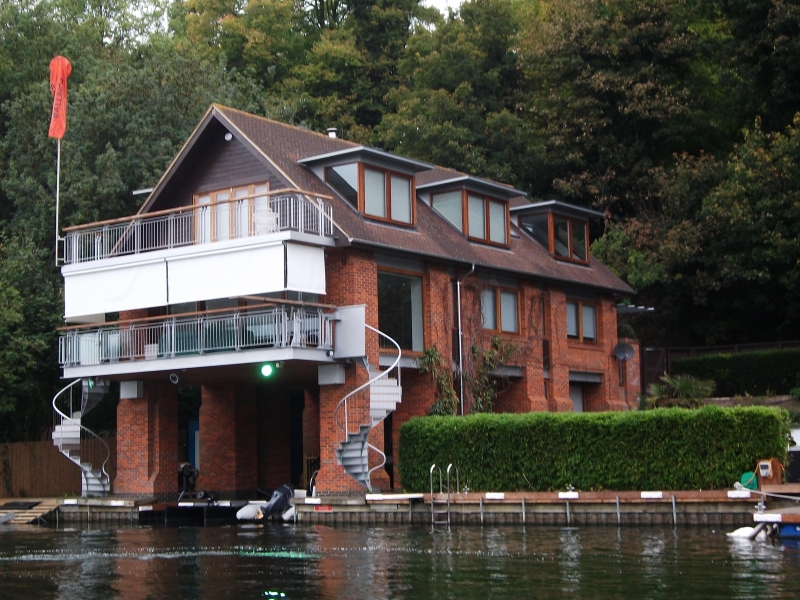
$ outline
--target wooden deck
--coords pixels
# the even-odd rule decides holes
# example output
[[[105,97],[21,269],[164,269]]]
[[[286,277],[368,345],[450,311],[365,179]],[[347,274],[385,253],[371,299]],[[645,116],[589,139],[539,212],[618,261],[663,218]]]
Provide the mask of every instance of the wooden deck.
[[[13,512],[14,516],[6,525],[42,524],[44,520],[50,521],[49,517],[58,507],[58,498],[0,498],[0,517]],[[38,504],[28,509],[10,508],[2,508],[5,504],[14,502],[38,502]]]

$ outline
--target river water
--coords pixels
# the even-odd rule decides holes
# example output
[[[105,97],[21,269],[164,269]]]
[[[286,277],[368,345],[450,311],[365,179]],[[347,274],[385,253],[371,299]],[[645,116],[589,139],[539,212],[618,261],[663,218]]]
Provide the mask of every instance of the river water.
[[[337,527],[302,525],[263,526],[90,528],[0,528],[0,598],[27,599],[185,598],[444,599],[531,598],[610,599],[761,599],[800,598],[800,549],[786,545],[729,539],[721,529],[680,527],[670,528],[459,526],[451,530],[422,527]]]

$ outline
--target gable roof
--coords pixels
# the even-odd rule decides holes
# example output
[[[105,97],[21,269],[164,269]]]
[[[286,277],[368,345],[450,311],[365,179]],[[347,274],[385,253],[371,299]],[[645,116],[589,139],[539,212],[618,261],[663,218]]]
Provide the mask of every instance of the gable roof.
[[[630,295],[635,292],[608,269],[592,257],[588,266],[558,261],[526,233],[511,224],[511,243],[509,249],[468,241],[465,236],[424,202],[417,201],[416,226],[412,228],[374,221],[360,215],[355,208],[315,175],[302,161],[326,155],[345,154],[365,148],[358,144],[215,104],[211,107],[169,168],[141,210],[147,211],[174,170],[179,167],[195,140],[212,119],[218,120],[269,167],[283,178],[287,186],[332,197],[333,218],[349,244],[396,251],[462,265],[474,264],[478,267],[525,276],[537,277],[567,284],[597,288],[616,294]],[[458,179],[470,181],[470,175],[448,168],[435,167],[417,172],[417,185],[421,186]],[[525,203],[516,196],[511,199],[512,206]],[[501,186],[513,193],[518,191],[494,182],[487,182],[494,186]],[[417,165],[429,165],[414,160]]]

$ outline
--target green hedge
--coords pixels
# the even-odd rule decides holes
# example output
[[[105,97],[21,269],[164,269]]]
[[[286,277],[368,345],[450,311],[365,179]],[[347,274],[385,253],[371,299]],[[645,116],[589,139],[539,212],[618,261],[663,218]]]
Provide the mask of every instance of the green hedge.
[[[765,407],[724,408],[709,406],[698,410],[668,409],[628,412],[582,413],[481,414],[465,417],[423,417],[412,419],[401,426],[399,442],[399,471],[405,490],[417,492],[429,491],[429,467],[435,463],[445,469],[451,462],[458,466],[462,484],[474,491],[528,491],[565,490],[569,484],[580,490],[643,490],[722,489],[731,487],[743,472],[755,469],[757,459],[777,457],[785,461],[789,423],[787,411]]]
[[[800,386],[800,348],[796,349],[774,350],[748,353],[718,354],[677,359],[672,364],[672,374],[687,374],[703,379],[713,379],[716,384],[715,395],[722,397],[748,394],[754,396],[764,395],[769,391],[778,394],[788,394],[791,389]]]

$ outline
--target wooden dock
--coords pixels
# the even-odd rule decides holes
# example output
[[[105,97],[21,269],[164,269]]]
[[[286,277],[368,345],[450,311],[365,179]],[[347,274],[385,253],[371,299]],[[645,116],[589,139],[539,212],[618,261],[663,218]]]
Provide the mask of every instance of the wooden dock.
[[[43,524],[51,521],[52,515],[58,508],[58,499],[54,498],[28,498],[22,499],[16,498],[10,498],[4,499],[0,498],[0,518],[14,512],[14,517],[5,524],[10,525]]]

